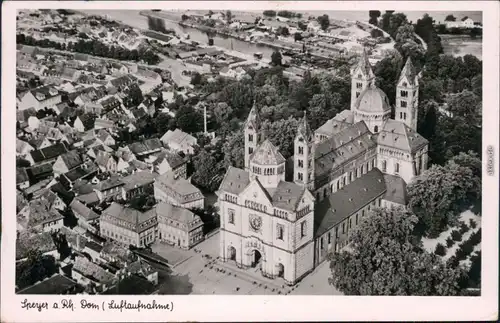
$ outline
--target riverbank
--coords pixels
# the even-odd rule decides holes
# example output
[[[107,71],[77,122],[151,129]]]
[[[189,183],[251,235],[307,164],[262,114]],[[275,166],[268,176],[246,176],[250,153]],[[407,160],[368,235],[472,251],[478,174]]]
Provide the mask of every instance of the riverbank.
[[[482,61],[482,38],[478,38],[474,39],[467,35],[440,35],[444,54],[451,55],[457,57],[468,55],[473,55]]]

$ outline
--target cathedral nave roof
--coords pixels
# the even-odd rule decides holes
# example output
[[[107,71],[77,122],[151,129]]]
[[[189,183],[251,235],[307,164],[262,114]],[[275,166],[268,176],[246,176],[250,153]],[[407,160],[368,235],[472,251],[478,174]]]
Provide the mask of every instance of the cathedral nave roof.
[[[414,152],[418,149],[429,142],[423,137],[404,123],[400,121],[389,119],[384,125],[377,138],[377,142],[378,144],[402,150],[408,152]]]
[[[346,128],[350,126],[354,123],[354,115],[352,111],[348,110],[344,110],[338,114],[333,118],[329,120],[316,130],[316,133],[326,135],[330,137]]]
[[[336,134],[331,138],[319,144],[316,149],[315,160],[315,176],[320,176],[331,171],[354,157],[376,146],[376,142],[373,140],[373,136],[363,120],[353,125]]]
[[[340,223],[348,217],[356,212],[382,194],[386,191],[386,186],[383,173],[375,167],[370,171],[346,186],[326,198],[315,205],[314,217],[315,227],[315,237],[319,236],[331,229],[336,225]]]

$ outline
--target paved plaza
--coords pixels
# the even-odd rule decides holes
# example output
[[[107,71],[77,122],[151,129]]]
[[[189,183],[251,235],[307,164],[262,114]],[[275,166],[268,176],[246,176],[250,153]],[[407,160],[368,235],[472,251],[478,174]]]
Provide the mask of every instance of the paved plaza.
[[[234,262],[223,262],[218,259],[220,245],[219,240],[219,234],[217,233],[196,246],[190,250],[183,250],[161,243],[157,243],[152,248],[154,252],[167,259],[173,268],[173,275],[177,275],[189,280],[189,285],[193,285],[189,294],[242,295],[342,295],[327,283],[330,274],[329,263],[325,262],[295,286],[288,286],[281,278],[273,279],[263,277],[258,268],[242,269],[238,268]]]

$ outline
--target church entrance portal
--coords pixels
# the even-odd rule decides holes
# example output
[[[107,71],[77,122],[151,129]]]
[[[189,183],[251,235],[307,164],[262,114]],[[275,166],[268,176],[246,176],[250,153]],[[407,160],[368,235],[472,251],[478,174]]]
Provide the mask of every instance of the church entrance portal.
[[[233,246],[229,246],[228,249],[228,256],[229,260],[233,260],[236,261],[236,250]]]
[[[284,265],[280,263],[278,263],[277,266],[277,277],[283,278],[284,276]]]
[[[253,252],[252,263],[251,267],[254,268],[261,264],[260,263],[262,258],[262,257],[261,253],[257,250],[254,250]]]

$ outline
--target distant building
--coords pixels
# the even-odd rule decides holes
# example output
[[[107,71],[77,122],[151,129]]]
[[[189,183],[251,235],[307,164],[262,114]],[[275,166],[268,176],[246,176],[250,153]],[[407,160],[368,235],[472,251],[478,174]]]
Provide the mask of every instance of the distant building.
[[[30,108],[35,108],[36,112],[37,111],[54,106],[61,103],[61,95],[58,90],[51,86],[42,86],[29,91],[21,97],[21,101],[19,105],[19,109],[22,110]]]
[[[154,185],[154,195],[156,200],[169,203],[178,206],[190,209],[191,208],[204,208],[204,204],[205,198],[200,190],[197,188],[187,180],[182,178],[178,178],[173,172],[168,172],[156,178]]]
[[[187,209],[171,205],[171,204],[162,202],[156,205],[156,211],[158,218],[158,238],[171,244],[184,249],[188,249],[204,240],[203,227],[203,223],[200,217],[196,215],[191,211]]]
[[[161,137],[161,141],[171,149],[175,151],[181,151],[187,154],[194,154],[194,146],[197,145],[197,139],[189,134],[186,133],[179,129],[177,129],[174,131],[169,130]]]
[[[121,178],[116,176],[113,176],[108,179],[100,182],[94,187],[94,191],[95,191],[100,201],[111,200],[115,199],[115,197],[119,197],[121,194],[121,188],[124,184]]]
[[[165,149],[158,153],[155,157],[157,158],[151,163],[154,165],[154,169],[157,173],[161,175],[171,171],[173,171],[175,175],[179,178],[186,178],[187,172],[187,160],[175,152],[170,152]]]
[[[153,184],[155,180],[156,174],[149,171],[137,171],[135,173],[125,177],[122,180],[124,184],[122,187],[122,193],[121,197],[125,200],[129,200],[135,196],[149,192],[153,192]]]
[[[153,209],[143,213],[134,209],[125,207],[115,202],[113,202],[107,209],[103,211],[100,221],[100,230],[101,236],[105,237],[126,245],[133,245],[137,247],[144,247],[152,243],[156,239],[157,223],[156,211]]]
[[[18,231],[31,230],[38,232],[51,232],[60,229],[63,225],[63,216],[54,208],[50,204],[47,200],[37,199],[38,200],[33,200],[18,213],[17,218],[17,227]]]

